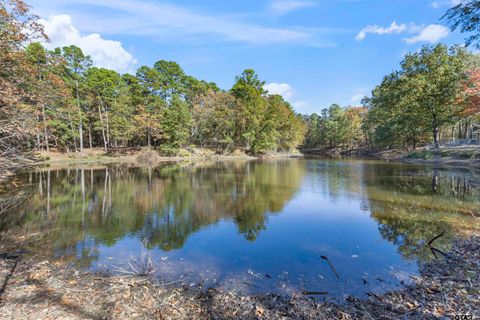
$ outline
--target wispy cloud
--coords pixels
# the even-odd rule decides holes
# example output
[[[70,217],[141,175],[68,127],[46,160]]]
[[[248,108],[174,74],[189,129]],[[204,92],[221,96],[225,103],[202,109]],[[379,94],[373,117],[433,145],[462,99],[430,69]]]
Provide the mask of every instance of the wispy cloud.
[[[406,23],[398,24],[394,20],[389,27],[382,27],[375,25],[369,25],[364,28],[357,34],[356,39],[358,41],[364,40],[368,34],[384,35],[393,34],[400,34],[407,33],[416,35],[403,39],[406,43],[411,44],[422,42],[435,43],[449,35],[449,30],[447,27],[437,24],[433,24],[425,26],[420,26],[412,23],[407,25]]]
[[[449,7],[453,7],[458,5],[463,2],[462,1],[462,0],[439,0],[435,1],[432,1],[430,5],[434,8]]]
[[[314,1],[300,0],[272,0],[270,4],[270,9],[273,14],[280,15],[284,15],[298,10],[316,6],[316,4]]]
[[[73,0],[68,2],[68,7],[64,0],[49,0],[48,2],[40,5],[66,9],[70,6],[74,5],[89,6],[89,10],[77,11],[75,17],[81,17],[83,30],[87,32],[97,32],[101,30],[102,34],[118,34],[149,35],[161,40],[184,41],[210,41],[215,40],[220,41],[241,42],[251,44],[264,44],[291,43],[321,46],[322,42],[318,35],[310,31],[293,28],[282,28],[268,27],[246,21],[237,17],[199,12],[177,5],[168,4],[163,2],[151,2],[147,0]],[[104,15],[96,15],[92,6],[102,9],[111,9],[116,14],[109,17]],[[287,9],[288,5],[284,3],[283,11]],[[295,6],[290,2],[290,11]]]
[[[398,24],[394,20],[389,27],[380,27],[376,25],[369,25],[364,28],[357,34],[356,39],[357,40],[359,41],[364,40],[369,33],[372,34],[382,35],[389,34],[399,34],[405,32],[408,28],[406,24]]]

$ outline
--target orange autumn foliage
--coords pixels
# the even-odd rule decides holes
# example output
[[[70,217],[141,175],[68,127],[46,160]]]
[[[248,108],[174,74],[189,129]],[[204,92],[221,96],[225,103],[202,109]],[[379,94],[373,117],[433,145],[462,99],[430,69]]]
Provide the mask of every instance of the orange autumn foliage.
[[[465,103],[465,107],[462,112],[462,116],[468,117],[480,114],[480,68],[476,68],[468,72],[468,77],[463,86],[464,86],[463,96]]]

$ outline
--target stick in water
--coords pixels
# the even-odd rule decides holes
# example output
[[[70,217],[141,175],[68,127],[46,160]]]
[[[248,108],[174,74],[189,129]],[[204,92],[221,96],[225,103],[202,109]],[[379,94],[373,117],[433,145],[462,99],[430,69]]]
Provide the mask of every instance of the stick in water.
[[[339,278],[339,276],[335,268],[327,256],[321,256],[321,258],[327,261],[330,267],[334,273],[335,276],[338,280]]]
[[[305,295],[326,295],[330,294],[328,292],[318,291],[303,291],[302,293]]]
[[[428,242],[428,244],[430,247],[432,243],[436,240],[444,235],[445,231],[443,231],[443,232],[432,239]]]

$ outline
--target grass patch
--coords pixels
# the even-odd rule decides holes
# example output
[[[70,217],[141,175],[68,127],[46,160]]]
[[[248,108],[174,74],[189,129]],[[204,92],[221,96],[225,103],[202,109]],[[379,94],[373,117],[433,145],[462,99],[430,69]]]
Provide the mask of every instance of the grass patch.
[[[462,159],[473,159],[480,158],[480,153],[475,150],[467,150],[469,151],[465,151],[459,152],[458,157]]]
[[[413,151],[409,153],[406,157],[406,158],[411,159],[422,159],[424,160],[433,158],[435,154],[434,153],[433,151],[429,150],[423,150],[421,151]]]

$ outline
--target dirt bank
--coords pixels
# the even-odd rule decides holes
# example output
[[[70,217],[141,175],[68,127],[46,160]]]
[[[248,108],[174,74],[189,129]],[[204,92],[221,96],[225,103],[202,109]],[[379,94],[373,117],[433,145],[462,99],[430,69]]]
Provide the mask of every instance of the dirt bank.
[[[375,151],[361,148],[345,150],[339,149],[317,149],[301,150],[306,156],[318,156],[338,158],[346,157],[350,158],[371,159],[399,162],[425,164],[430,164],[438,166],[448,166],[471,167],[480,168],[480,146],[462,147],[442,148],[437,150],[425,148],[417,148],[416,150],[398,149],[394,149]]]
[[[49,152],[38,152],[36,155],[37,160],[36,165],[53,165],[94,163],[101,164],[116,163],[144,165],[145,164],[152,165],[163,162],[191,161],[208,160],[227,160],[246,159],[269,158],[277,158],[298,157],[303,155],[296,151],[289,153],[269,153],[264,155],[254,156],[249,155],[239,149],[232,152],[223,154],[219,154],[210,149],[192,148],[181,150],[177,156],[165,156],[154,150],[144,148],[142,149],[134,149],[112,150],[106,153],[103,149],[85,149],[83,153],[66,153],[53,150]]]
[[[137,148],[113,150],[105,153],[104,149],[95,148],[93,149],[85,149],[83,153],[75,152],[66,153],[53,149],[49,152],[42,151],[33,153],[28,159],[18,160],[10,160],[0,159],[0,183],[4,184],[15,176],[15,172],[21,169],[37,166],[62,167],[74,165],[90,165],[122,164],[134,166],[155,166],[165,162],[192,162],[209,161],[232,160],[273,159],[278,158],[289,158],[304,157],[299,151],[285,152],[272,152],[265,154],[254,156],[248,154],[240,150],[235,150],[231,152],[223,154],[218,154],[214,150],[202,148],[192,148],[181,150],[177,156],[165,156],[154,150],[143,148]]]
[[[421,275],[412,278],[413,284],[381,296],[370,294],[369,300],[360,300],[349,296],[343,305],[315,300],[299,291],[291,296],[264,295],[246,296],[212,289],[201,290],[196,286],[161,285],[146,277],[112,276],[83,272],[67,262],[50,260],[31,253],[22,253],[20,243],[29,239],[9,239],[9,234],[3,234],[0,261],[0,286],[5,289],[0,296],[0,318],[5,319],[279,319],[421,319],[452,318],[457,315],[471,315],[474,319],[480,317],[480,237],[472,236],[467,239],[458,239],[450,252],[445,255],[438,253],[439,259],[420,267]]]

